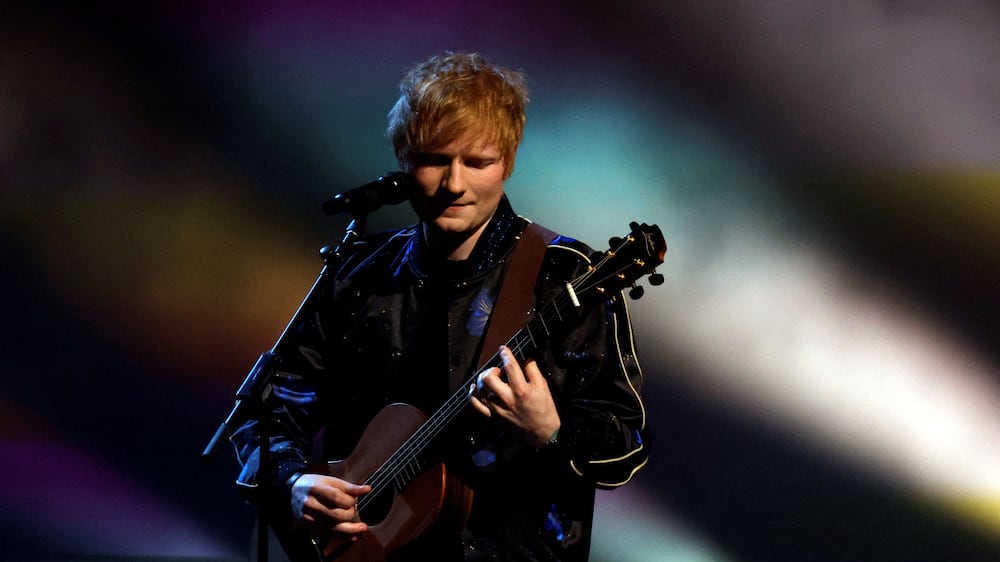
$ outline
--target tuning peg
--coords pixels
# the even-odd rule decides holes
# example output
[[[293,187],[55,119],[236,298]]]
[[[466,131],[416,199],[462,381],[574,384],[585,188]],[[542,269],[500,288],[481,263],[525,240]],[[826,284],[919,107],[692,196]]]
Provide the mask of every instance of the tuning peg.
[[[659,273],[654,273],[649,276],[649,281],[651,285],[658,286],[664,284],[664,276]]]
[[[634,221],[631,221],[629,225],[630,230],[636,230],[640,226],[638,222]]]
[[[630,298],[633,300],[637,300],[644,295],[644,288],[641,286],[633,286],[628,293]]]
[[[609,247],[613,249],[617,248],[623,243],[623,239],[620,237],[613,237],[609,239]]]

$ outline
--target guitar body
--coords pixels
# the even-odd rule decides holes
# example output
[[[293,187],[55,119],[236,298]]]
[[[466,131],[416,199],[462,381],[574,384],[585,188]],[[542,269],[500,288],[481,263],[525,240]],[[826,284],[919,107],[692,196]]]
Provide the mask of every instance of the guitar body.
[[[385,560],[388,553],[405,545],[418,537],[435,523],[462,526],[471,508],[472,492],[456,478],[449,474],[441,462],[424,467],[398,494],[391,485],[375,499],[371,509],[362,508],[361,519],[369,524],[369,530],[354,541],[347,541],[331,534],[313,535],[312,540],[316,555],[310,558],[321,561],[356,562]],[[351,455],[345,459],[312,468],[319,473],[323,473],[355,483],[369,483],[368,478],[380,468],[427,419],[417,408],[404,404],[391,404],[380,411],[369,424]],[[311,550],[301,545],[287,545],[283,542],[286,550],[297,562],[302,552]]]

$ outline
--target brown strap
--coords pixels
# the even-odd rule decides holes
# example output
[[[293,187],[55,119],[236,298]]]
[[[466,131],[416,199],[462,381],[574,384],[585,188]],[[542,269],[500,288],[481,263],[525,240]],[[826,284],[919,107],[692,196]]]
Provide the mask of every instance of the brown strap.
[[[481,366],[486,359],[496,353],[497,349],[526,324],[529,314],[534,306],[535,286],[547,245],[556,238],[556,233],[534,223],[530,223],[521,234],[501,284],[500,290],[491,313],[476,366]]]

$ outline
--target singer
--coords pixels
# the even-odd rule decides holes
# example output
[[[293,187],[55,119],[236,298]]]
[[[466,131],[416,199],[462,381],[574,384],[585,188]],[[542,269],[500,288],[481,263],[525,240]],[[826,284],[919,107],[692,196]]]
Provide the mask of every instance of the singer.
[[[529,333],[522,347],[507,340],[524,323],[529,308],[540,309],[589,268],[590,246],[551,232],[515,213],[504,191],[525,126],[528,98],[524,74],[492,64],[479,54],[444,53],[417,64],[401,79],[399,97],[389,112],[387,132],[400,166],[415,181],[409,200],[420,221],[412,227],[367,236],[323,286],[282,359],[267,405],[271,433],[269,470],[259,471],[258,421],[246,422],[230,436],[243,468],[236,481],[251,502],[267,511],[284,548],[293,559],[336,560],[586,560],[589,556],[595,489],[623,486],[648,460],[650,440],[641,393],[642,382],[628,312],[619,289],[580,304],[583,295],[571,295],[568,312]],[[435,420],[433,439],[424,439],[416,411]],[[333,465],[313,464],[315,458],[346,461]],[[387,472],[400,457],[404,471]],[[513,330],[495,337],[514,318]]]

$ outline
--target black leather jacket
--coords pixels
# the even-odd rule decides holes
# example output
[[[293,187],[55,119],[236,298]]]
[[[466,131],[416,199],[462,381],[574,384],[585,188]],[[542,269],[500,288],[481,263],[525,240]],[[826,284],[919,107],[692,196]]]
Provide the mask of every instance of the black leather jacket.
[[[288,478],[305,470],[313,443],[320,442],[324,459],[348,457],[369,420],[385,405],[396,402],[411,404],[430,414],[473,373],[484,327],[517,238],[528,222],[514,213],[505,197],[469,259],[460,263],[430,260],[417,227],[372,236],[358,246],[338,272],[322,280],[304,321],[282,355],[281,371],[274,378],[270,474],[265,477],[273,492],[265,497],[254,494],[263,478],[258,473],[256,423],[248,422],[231,436],[243,468],[238,480],[252,501],[269,507],[275,519],[288,518]],[[628,481],[647,461],[650,445],[641,393],[641,376],[624,299],[618,294],[587,309],[572,327],[555,335],[534,355],[548,379],[562,422],[556,442],[536,451],[469,409],[438,440],[434,451],[475,493],[470,517],[463,533],[431,531],[392,555],[391,559],[584,560],[588,557],[595,488],[614,488]],[[559,236],[547,249],[535,293],[543,302],[587,269],[591,249],[576,241]]]

